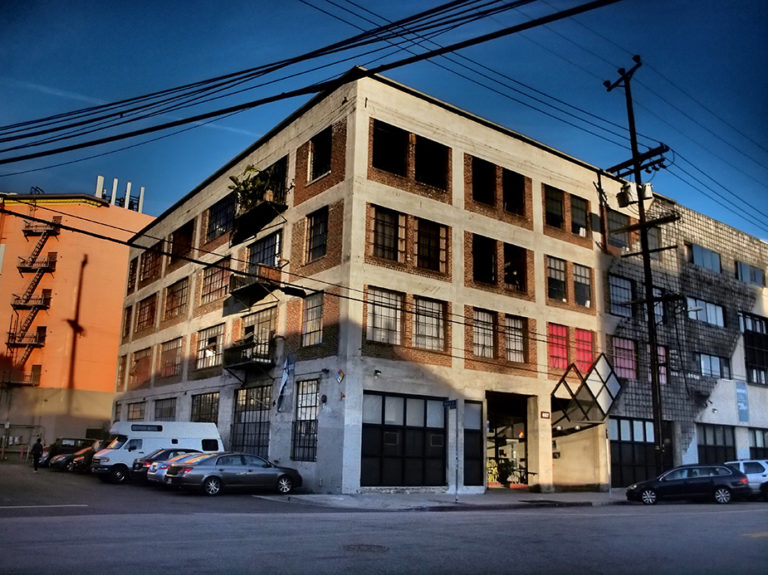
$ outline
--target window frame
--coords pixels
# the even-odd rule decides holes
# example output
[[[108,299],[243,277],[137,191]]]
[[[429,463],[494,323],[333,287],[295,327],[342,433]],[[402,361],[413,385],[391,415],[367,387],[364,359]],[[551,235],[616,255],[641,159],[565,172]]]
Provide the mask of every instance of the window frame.
[[[403,341],[403,335],[404,327],[403,322],[404,300],[404,293],[370,286],[367,291],[366,330],[366,341],[394,345],[401,345]]]
[[[231,193],[216,202],[207,210],[206,233],[206,243],[213,241],[233,229],[236,210],[236,195]]]
[[[323,207],[307,215],[306,222],[306,237],[305,260],[308,263],[315,261],[325,256],[327,252],[327,248],[329,213],[328,205]]]
[[[199,370],[204,369],[221,366],[223,358],[223,349],[225,330],[225,324],[222,323],[197,331],[197,339],[195,369]]]
[[[444,351],[446,339],[445,324],[445,311],[446,303],[439,300],[414,296],[414,330],[413,343],[414,347],[431,351]]]
[[[307,296],[303,301],[302,312],[302,328],[301,343],[302,347],[306,347],[321,344],[323,339],[323,324],[324,292],[317,292]]]
[[[548,366],[550,370],[560,370],[565,371],[568,367],[569,363],[568,352],[568,327],[564,325],[552,323],[547,323],[547,344]]]

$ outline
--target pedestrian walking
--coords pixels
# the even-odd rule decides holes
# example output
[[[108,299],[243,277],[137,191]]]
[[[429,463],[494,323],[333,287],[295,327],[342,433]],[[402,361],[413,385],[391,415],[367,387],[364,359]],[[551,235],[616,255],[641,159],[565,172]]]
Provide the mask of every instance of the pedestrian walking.
[[[33,460],[34,472],[38,471],[39,460],[40,460],[43,450],[43,448],[40,437],[38,437],[36,442],[31,449],[31,453]]]

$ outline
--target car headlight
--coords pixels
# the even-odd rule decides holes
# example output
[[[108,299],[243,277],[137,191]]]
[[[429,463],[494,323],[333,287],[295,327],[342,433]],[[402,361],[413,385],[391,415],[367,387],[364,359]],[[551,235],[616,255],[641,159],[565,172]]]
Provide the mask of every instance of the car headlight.
[[[100,463],[106,463],[110,461],[109,457],[103,457],[100,459]]]
[[[634,483],[627,487],[627,490],[633,490],[637,488],[638,486],[638,484],[636,483]]]

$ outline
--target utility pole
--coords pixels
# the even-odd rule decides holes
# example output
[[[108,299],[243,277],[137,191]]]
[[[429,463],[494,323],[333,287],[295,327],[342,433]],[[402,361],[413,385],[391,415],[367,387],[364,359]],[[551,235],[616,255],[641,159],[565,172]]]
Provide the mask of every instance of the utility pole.
[[[657,333],[655,319],[653,282],[648,237],[649,224],[646,220],[644,200],[645,195],[641,188],[642,182],[641,168],[644,158],[648,154],[641,155],[638,150],[637,137],[630,84],[633,74],[642,65],[640,57],[636,55],[632,58],[636,64],[628,71],[623,68],[617,70],[620,76],[618,80],[612,83],[609,81],[603,82],[609,92],[618,87],[623,87],[625,91],[632,155],[631,162],[634,176],[639,216],[639,228],[641,244],[641,252],[644,276],[645,305],[649,346],[653,420],[655,466],[658,475],[664,471],[664,445],[662,414],[662,399],[659,372]]]

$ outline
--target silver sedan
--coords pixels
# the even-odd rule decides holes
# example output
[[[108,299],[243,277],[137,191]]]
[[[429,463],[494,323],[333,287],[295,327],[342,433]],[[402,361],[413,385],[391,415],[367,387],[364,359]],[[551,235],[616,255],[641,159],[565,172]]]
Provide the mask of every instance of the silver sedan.
[[[261,457],[244,453],[220,453],[205,457],[197,458],[192,461],[173,463],[166,472],[165,483],[170,486],[202,490],[207,495],[216,496],[224,489],[264,489],[275,490],[285,495],[302,484],[302,478],[296,469],[278,466]]]
[[[172,464],[189,461],[210,456],[210,453],[203,454],[198,452],[190,453],[181,454],[164,461],[153,461],[147,472],[147,482],[154,485],[166,486],[164,479],[167,471]]]

